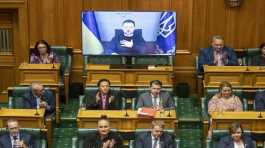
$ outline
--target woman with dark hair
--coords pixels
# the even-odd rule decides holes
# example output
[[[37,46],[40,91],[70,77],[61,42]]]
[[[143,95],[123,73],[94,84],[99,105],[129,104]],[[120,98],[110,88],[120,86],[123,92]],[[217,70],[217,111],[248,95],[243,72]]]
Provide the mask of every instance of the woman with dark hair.
[[[229,135],[222,138],[221,139],[218,144],[218,148],[254,148],[254,145],[252,141],[251,137],[245,134],[244,135],[243,129],[240,123],[232,123],[230,127],[229,128]]]
[[[260,48],[260,54],[256,56],[252,59],[251,64],[253,66],[265,66],[265,42],[261,44],[259,48]]]
[[[211,112],[228,111],[241,111],[243,110],[243,106],[241,101],[239,97],[234,95],[232,91],[232,86],[229,82],[225,81],[224,81],[220,83],[219,88],[219,93],[215,94],[210,100],[208,104],[208,113],[211,114]]]
[[[35,45],[34,50],[31,54],[30,57],[30,63],[35,64],[44,64],[59,63],[59,60],[57,56],[53,51],[52,53],[50,46],[47,42],[43,40],[38,40],[40,41],[37,41]]]

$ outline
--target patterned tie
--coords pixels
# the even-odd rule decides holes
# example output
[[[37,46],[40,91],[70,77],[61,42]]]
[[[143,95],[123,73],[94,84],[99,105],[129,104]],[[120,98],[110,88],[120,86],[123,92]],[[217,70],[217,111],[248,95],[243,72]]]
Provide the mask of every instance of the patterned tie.
[[[104,111],[106,108],[106,95],[102,95],[102,107]]]
[[[158,139],[156,138],[155,137],[154,142],[153,148],[157,148],[158,143]]]

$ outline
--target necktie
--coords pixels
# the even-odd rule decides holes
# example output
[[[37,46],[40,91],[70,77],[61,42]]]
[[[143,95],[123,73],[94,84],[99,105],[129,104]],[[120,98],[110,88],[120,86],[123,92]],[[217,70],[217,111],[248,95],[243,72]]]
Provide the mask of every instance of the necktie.
[[[105,109],[106,109],[106,95],[102,95],[102,108]]]
[[[157,148],[158,143],[158,139],[156,137],[154,140],[153,148]]]

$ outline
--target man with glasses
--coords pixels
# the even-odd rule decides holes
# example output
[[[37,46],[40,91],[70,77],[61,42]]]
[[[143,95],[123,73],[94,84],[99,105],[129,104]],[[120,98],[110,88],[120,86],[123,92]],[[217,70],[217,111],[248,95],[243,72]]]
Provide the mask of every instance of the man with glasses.
[[[33,148],[33,139],[31,135],[24,133],[20,132],[18,121],[14,119],[9,119],[7,122],[7,127],[8,133],[4,134],[0,137],[0,148]]]
[[[44,89],[43,85],[42,85],[39,83],[35,82],[31,84],[31,88],[30,89],[23,97],[23,104],[24,108],[45,108],[45,116],[49,115],[54,112],[55,108],[55,101],[54,96],[51,91],[47,90]]]
[[[222,36],[218,35],[214,35],[212,38],[212,42],[210,47],[206,48],[204,48],[200,51],[199,55],[198,68],[198,72],[203,72],[203,65],[223,66],[232,65],[238,65],[236,53],[235,54],[234,49],[227,47],[224,44],[224,40]]]

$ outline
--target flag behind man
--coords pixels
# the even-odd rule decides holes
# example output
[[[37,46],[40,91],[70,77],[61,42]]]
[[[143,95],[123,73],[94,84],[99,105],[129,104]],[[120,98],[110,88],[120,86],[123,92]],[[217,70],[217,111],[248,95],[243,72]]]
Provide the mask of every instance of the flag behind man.
[[[82,31],[83,29],[82,35],[82,39],[83,41],[82,46],[83,50],[83,54],[102,54],[104,51],[104,49],[100,41],[101,41],[100,35],[99,33],[97,24],[94,12],[91,11],[87,11],[82,14]]]
[[[174,12],[162,12],[160,18],[160,30],[157,37],[157,43],[159,47],[159,49],[163,50],[164,54],[170,54],[175,53],[176,37],[176,16]]]

